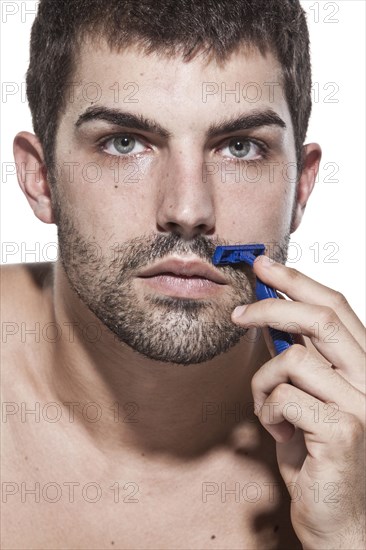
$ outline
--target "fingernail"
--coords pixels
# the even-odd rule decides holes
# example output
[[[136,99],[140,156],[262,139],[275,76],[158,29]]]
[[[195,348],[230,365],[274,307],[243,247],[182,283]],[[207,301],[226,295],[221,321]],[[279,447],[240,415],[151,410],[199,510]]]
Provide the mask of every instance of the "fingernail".
[[[265,255],[261,255],[256,258],[255,262],[261,262],[261,264],[263,267],[267,267],[271,266],[274,262],[274,260]]]
[[[247,305],[240,305],[242,306],[237,306],[234,310],[232,316],[235,318],[239,318],[244,312],[247,308]]]

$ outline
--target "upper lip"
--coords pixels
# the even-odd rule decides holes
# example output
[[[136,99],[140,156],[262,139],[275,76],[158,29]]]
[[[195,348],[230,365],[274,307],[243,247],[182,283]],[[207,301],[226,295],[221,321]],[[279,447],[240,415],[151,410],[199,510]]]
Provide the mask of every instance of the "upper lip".
[[[187,276],[197,276],[205,278],[219,284],[226,284],[226,279],[216,270],[209,264],[196,260],[185,260],[176,258],[172,258],[155,264],[149,268],[143,271],[138,275],[141,277],[149,277],[164,273],[172,273],[178,276],[180,275]]]

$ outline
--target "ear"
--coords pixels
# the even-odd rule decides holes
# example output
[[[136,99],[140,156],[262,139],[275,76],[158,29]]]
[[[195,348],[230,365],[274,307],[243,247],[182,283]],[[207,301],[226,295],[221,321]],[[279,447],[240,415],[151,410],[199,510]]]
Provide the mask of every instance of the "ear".
[[[300,225],[306,206],[308,200],[315,184],[316,177],[318,173],[322,152],[320,146],[315,143],[304,145],[303,150],[303,161],[302,170],[297,185],[297,193],[294,205],[290,232],[293,233]]]
[[[29,132],[19,132],[14,139],[13,150],[17,172],[18,182],[30,205],[35,215],[44,223],[54,223],[54,218],[52,209],[50,188],[47,179],[47,170],[45,165],[42,146],[37,136]]]

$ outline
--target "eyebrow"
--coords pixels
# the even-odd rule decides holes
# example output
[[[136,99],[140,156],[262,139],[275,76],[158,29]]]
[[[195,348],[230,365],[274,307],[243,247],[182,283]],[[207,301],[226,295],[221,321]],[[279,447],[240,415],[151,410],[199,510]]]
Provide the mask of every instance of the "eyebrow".
[[[212,138],[225,133],[230,133],[238,131],[267,126],[277,126],[281,128],[286,128],[286,124],[280,116],[276,112],[271,109],[261,111],[257,110],[250,113],[244,114],[238,117],[234,116],[221,122],[210,125],[207,134],[208,137]]]
[[[165,129],[158,123],[140,114],[134,114],[129,112],[121,111],[117,109],[102,107],[89,107],[85,112],[80,115],[75,124],[75,127],[78,127],[84,123],[95,120],[100,120],[108,122],[112,124],[124,127],[132,128],[157,134],[164,138],[169,138],[173,135],[169,131]]]
[[[115,125],[153,133],[167,139],[172,137],[172,133],[163,127],[157,122],[140,114],[136,114],[111,108],[102,107],[88,107],[78,118],[75,124],[76,129],[88,121],[100,120],[108,122]],[[271,109],[267,109],[263,111],[256,110],[249,113],[238,116],[234,116],[217,123],[211,124],[206,134],[206,138],[213,138],[222,134],[266,126],[270,126],[274,125],[282,128],[286,128],[286,124],[283,120],[276,112]]]

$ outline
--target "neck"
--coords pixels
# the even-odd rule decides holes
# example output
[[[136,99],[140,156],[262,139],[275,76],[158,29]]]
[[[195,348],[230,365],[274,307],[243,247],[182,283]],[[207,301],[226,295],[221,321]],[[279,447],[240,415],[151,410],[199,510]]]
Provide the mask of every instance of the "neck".
[[[210,361],[186,366],[152,360],[138,353],[117,339],[78,298],[69,286],[63,269],[56,264],[53,285],[53,314],[57,325],[69,329],[62,332],[62,338],[53,346],[52,373],[49,378],[53,393],[59,402],[68,408],[68,413],[99,449],[104,448],[110,452],[129,451],[133,453],[168,455],[177,460],[197,457],[218,446],[236,444],[238,433],[249,426],[251,433],[258,424],[253,414],[252,397],[250,386],[252,376],[269,357],[263,338],[255,338],[249,333],[234,347]]]

